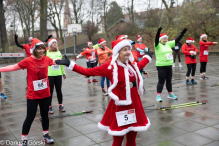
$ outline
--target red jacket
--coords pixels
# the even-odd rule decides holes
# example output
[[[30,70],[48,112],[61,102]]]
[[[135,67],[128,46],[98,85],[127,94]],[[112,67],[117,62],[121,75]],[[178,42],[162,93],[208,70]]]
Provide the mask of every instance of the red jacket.
[[[137,48],[138,48],[144,51],[146,47],[143,43],[140,44],[138,43],[135,44],[136,53],[138,58],[142,58],[145,54],[146,53],[142,53],[138,51],[137,52]]]
[[[91,61],[92,62],[96,62],[96,58],[95,54],[97,54],[97,50],[93,48],[94,49],[91,49],[87,47],[80,55],[80,57],[86,55],[87,62]]]
[[[191,53],[190,55],[190,51],[193,51],[197,53],[198,51],[198,50],[192,43],[191,46],[186,45],[188,44],[183,44],[182,49],[182,54],[183,52],[185,56],[185,60],[186,64],[194,64],[195,63],[196,65],[197,61],[195,57],[194,59],[190,57]]]
[[[200,62],[208,62],[208,57],[209,45],[214,45],[213,42],[208,42],[200,41],[199,44],[200,48],[200,52],[199,57]]]

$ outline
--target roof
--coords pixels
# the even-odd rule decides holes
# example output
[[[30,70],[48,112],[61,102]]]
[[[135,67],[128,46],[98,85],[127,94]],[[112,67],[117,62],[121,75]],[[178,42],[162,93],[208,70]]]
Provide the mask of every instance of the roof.
[[[117,24],[121,22],[126,22],[127,24],[128,21],[124,19],[121,19],[119,20],[114,24],[110,27],[107,29],[109,30]]]

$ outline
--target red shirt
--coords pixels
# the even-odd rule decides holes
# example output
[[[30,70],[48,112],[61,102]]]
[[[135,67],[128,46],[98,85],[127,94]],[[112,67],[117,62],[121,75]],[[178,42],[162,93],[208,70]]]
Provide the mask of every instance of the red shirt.
[[[190,51],[193,51],[197,53],[198,51],[198,50],[192,43],[191,46],[186,45],[188,44],[183,44],[182,49],[182,54],[183,52],[185,56],[185,60],[186,64],[194,64],[195,63],[196,65],[197,61],[195,57],[194,59],[190,57],[191,53],[190,55]]]
[[[42,59],[38,60],[32,57],[29,57],[25,59],[18,63],[19,67],[22,69],[27,69],[27,81],[28,81],[27,85],[27,89],[26,98],[29,99],[41,99],[46,98],[50,96],[50,90],[48,76],[48,66],[50,66],[53,64],[53,60],[50,58],[46,56],[43,56]],[[37,81],[38,83],[35,82]],[[46,87],[47,85],[47,89]]]
[[[200,52],[199,57],[200,62],[208,62],[209,45],[214,45],[213,42],[208,42],[200,41],[199,44],[200,48]]]
[[[138,51],[137,52],[137,48],[138,48],[144,51],[146,47],[143,43],[140,44],[138,43],[135,44],[136,53],[138,58],[142,58],[145,54],[146,53],[142,53]]]
[[[32,51],[31,46],[30,44],[24,44],[23,47],[24,51],[25,50],[27,57],[30,57],[32,55]]]
[[[92,49],[88,48],[86,48],[81,54],[82,56],[86,55],[86,58],[88,62],[91,61],[92,62],[96,62],[96,58],[95,54],[97,54],[97,50],[93,48]]]

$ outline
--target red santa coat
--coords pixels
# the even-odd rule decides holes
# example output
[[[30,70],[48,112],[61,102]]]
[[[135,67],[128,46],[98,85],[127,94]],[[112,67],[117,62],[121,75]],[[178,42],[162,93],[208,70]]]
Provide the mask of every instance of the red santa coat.
[[[138,58],[142,58],[145,54],[146,53],[142,53],[138,51],[137,52],[137,48],[138,48],[144,51],[146,47],[143,43],[140,44],[138,43],[135,44],[136,53]]]
[[[208,42],[200,41],[199,44],[200,48],[200,52],[199,57],[200,62],[208,62],[208,57],[209,45],[214,45],[213,42]]]
[[[182,54],[183,52],[185,56],[185,60],[186,64],[197,64],[197,61],[195,57],[194,59],[189,56],[191,55],[190,51],[193,51],[197,53],[198,51],[198,50],[192,43],[191,46],[186,45],[188,44],[183,44],[182,49]]]
[[[145,131],[149,128],[150,124],[149,120],[146,116],[142,105],[141,100],[139,95],[143,95],[143,80],[141,76],[139,78],[140,71],[151,59],[145,55],[141,61],[133,65],[132,63],[128,62],[124,64],[118,61],[114,64],[112,69],[108,69],[110,62],[108,62],[98,67],[90,69],[81,67],[77,65],[73,62],[70,63],[69,69],[76,72],[86,76],[103,76],[108,77],[112,84],[109,88],[109,95],[111,99],[103,117],[102,122],[98,123],[98,127],[103,130],[107,130],[110,135],[119,136],[124,135],[130,131]],[[136,110],[135,111],[136,117],[137,122],[132,124],[122,126],[118,126],[116,116],[116,112],[124,111],[132,109]],[[137,83],[137,87],[130,88],[130,82],[136,82]],[[114,72],[115,71],[119,74],[115,74]]]
[[[97,50],[93,48],[91,49],[87,47],[80,55],[80,57],[86,55],[87,62],[96,62],[96,58],[95,54],[97,54]]]

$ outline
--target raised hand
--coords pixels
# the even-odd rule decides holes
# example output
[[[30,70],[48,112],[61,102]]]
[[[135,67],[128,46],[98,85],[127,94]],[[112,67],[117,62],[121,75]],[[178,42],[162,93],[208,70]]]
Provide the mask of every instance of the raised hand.
[[[160,31],[164,28],[162,26],[157,29]]]

